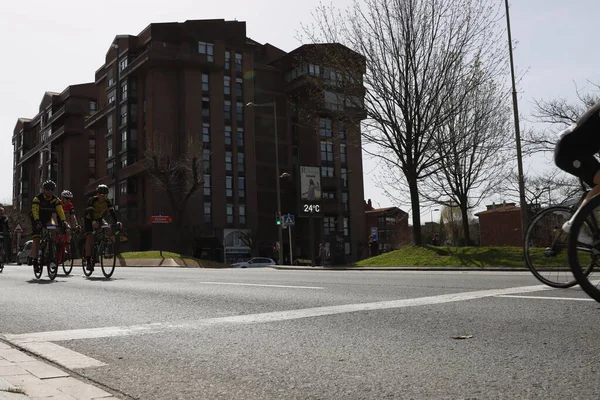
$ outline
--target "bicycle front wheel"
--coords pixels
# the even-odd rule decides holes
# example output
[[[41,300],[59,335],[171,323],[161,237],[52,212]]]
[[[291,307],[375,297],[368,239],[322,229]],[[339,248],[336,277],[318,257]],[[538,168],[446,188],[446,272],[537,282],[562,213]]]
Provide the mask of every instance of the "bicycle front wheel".
[[[47,268],[48,276],[50,280],[54,280],[56,278],[58,271],[58,252],[57,245],[52,242],[47,242],[47,252],[46,256]]]
[[[600,196],[595,196],[582,208],[573,221],[569,238],[569,246],[568,250],[570,267],[574,276],[581,287],[589,296],[600,303],[600,275],[593,276],[597,271],[600,264]]]
[[[577,282],[569,267],[568,258],[568,234],[562,230],[562,225],[571,218],[572,214],[569,207],[563,206],[554,206],[545,209],[535,215],[527,229],[525,238],[524,251],[526,264],[534,276],[541,282],[549,286],[557,288],[566,288],[574,286]]]
[[[65,275],[69,275],[71,272],[73,268],[74,262],[74,258],[75,256],[72,250],[71,243],[67,242],[62,250],[62,254],[61,258],[62,268],[63,270]]]
[[[103,273],[106,278],[109,278],[113,275],[116,263],[116,257],[114,245],[113,241],[109,238],[104,238],[102,244],[99,249],[100,250],[98,255],[102,270]]]

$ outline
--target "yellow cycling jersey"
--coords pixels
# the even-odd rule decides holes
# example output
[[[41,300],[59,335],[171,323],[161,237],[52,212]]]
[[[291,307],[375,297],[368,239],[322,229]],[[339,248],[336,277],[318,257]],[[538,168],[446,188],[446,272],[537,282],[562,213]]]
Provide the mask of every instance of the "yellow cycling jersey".
[[[41,220],[39,221],[45,222],[49,221],[52,217],[52,213],[56,212],[57,215],[61,222],[65,221],[65,216],[60,199],[57,196],[53,195],[50,198],[46,197],[44,193],[40,193],[40,194],[34,197],[32,203],[31,211],[31,215],[34,221]]]
[[[109,211],[114,220],[117,221],[116,215],[112,204],[109,199],[101,200],[96,196],[91,196],[88,202],[88,206],[86,209],[86,218],[92,220],[97,220],[102,219],[107,210]]]

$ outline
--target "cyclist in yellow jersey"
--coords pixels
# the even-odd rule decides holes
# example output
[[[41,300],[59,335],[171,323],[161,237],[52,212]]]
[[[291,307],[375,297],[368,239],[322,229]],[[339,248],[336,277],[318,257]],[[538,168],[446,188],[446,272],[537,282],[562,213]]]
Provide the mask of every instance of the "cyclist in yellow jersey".
[[[52,193],[56,190],[56,185],[53,181],[49,180],[42,184],[43,192],[33,198],[30,216],[32,228],[32,244],[29,262],[34,265],[34,269],[37,273],[39,267],[38,256],[38,250],[41,230],[43,226],[51,222],[52,214],[56,212],[62,228],[66,230],[67,223],[60,199]]]
[[[86,210],[86,214],[84,222],[84,227],[86,238],[86,245],[85,252],[87,264],[86,268],[89,272],[94,270],[92,261],[90,260],[93,242],[93,231],[97,229],[100,225],[104,223],[103,218],[106,211],[109,211],[114,221],[120,228],[121,224],[117,219],[117,217],[111,202],[107,197],[109,190],[107,186],[102,184],[97,187],[97,195],[90,197]]]

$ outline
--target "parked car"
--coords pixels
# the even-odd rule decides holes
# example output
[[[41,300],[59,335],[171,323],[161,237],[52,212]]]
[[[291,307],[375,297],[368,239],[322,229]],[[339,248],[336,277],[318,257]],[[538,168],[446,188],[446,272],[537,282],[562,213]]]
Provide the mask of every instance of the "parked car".
[[[261,257],[255,257],[246,261],[232,264],[233,269],[234,268],[239,268],[260,267],[264,267],[277,264],[273,259]]]
[[[17,265],[27,264],[27,261],[30,254],[32,244],[32,240],[28,240],[30,241],[25,242],[21,249],[17,254]]]

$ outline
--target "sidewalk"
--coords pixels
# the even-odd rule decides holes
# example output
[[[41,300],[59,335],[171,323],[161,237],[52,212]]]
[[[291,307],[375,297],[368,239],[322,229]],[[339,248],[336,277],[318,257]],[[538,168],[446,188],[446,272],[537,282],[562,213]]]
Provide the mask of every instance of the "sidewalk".
[[[95,386],[73,377],[67,373],[47,363],[42,361],[4,343],[0,341],[0,400],[50,399],[55,400],[69,400],[118,399],[111,394]]]

